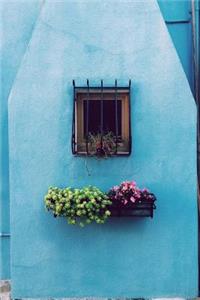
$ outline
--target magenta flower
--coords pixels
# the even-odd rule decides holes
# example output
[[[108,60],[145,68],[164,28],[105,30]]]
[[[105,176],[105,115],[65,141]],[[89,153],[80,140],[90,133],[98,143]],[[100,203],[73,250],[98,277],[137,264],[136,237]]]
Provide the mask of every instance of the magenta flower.
[[[130,199],[134,204],[136,201],[137,200],[133,197],[130,197]]]
[[[117,191],[119,188],[119,186],[114,186],[112,189],[115,191]]]
[[[127,184],[126,186],[125,184],[122,188],[123,191],[126,191],[128,188]]]
[[[135,181],[125,181],[120,184],[121,185],[115,186],[109,191],[108,195],[113,204],[117,203],[123,205],[128,205],[128,204],[132,205],[137,202],[141,203],[144,201],[152,201],[154,198],[147,188],[143,188],[145,189],[139,189],[137,186]]]

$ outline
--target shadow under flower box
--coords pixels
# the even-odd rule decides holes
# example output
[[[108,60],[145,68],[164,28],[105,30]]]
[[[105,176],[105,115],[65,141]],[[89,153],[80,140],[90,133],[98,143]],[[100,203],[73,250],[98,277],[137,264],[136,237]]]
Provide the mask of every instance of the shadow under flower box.
[[[113,204],[109,209],[111,213],[111,217],[149,217],[153,218],[153,212],[156,208],[156,206],[154,203],[156,199],[150,201],[148,200],[135,203],[129,203],[125,205],[120,203],[121,204],[115,205]]]

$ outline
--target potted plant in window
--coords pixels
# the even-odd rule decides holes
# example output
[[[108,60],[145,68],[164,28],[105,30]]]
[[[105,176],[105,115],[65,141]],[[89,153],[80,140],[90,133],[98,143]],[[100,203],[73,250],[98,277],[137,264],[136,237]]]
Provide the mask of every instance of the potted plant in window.
[[[88,140],[89,144],[88,142],[89,153],[98,157],[104,157],[113,156],[111,155],[115,154],[116,146],[115,136],[114,135],[111,131],[105,134],[99,134],[101,133],[95,134],[89,133]]]

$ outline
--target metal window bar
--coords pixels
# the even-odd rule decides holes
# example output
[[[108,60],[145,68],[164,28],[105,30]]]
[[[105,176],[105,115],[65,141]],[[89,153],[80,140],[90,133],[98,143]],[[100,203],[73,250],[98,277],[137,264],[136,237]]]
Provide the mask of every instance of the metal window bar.
[[[86,150],[87,154],[89,154],[88,147],[88,136],[89,132],[88,134],[89,122],[89,108],[90,92],[89,81],[87,78],[87,104],[86,119]]]
[[[103,113],[103,80],[101,80],[101,116],[100,114],[101,118],[101,122],[100,126],[101,132],[101,150],[103,146],[103,122],[104,118]]]
[[[116,135],[115,137],[116,141],[115,139],[116,145],[115,154],[117,154],[118,142],[118,109],[117,104],[118,106],[117,101],[118,96],[117,93],[118,93],[117,88],[117,79],[115,79],[115,135]]]
[[[75,104],[76,100],[75,89],[75,80],[73,80],[73,94],[74,98],[73,105],[73,114],[72,119],[73,117],[72,124],[72,133],[71,142],[72,154],[76,154],[75,143],[76,145],[75,138]]]
[[[131,153],[132,149],[132,140],[131,125],[131,79],[129,79],[129,99],[128,103],[129,109],[129,153]]]

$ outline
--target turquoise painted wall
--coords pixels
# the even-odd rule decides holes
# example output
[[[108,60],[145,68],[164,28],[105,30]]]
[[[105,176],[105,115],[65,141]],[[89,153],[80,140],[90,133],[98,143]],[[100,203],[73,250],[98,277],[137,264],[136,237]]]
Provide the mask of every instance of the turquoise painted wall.
[[[194,77],[193,54],[192,30],[192,12],[191,1],[187,0],[158,0],[159,5],[165,21],[171,37],[176,49],[180,59],[189,82],[191,88],[194,94]]]
[[[11,244],[13,297],[79,297],[88,296],[123,297],[171,297],[175,296],[192,297],[197,296],[198,288],[196,175],[196,109],[188,83],[168,33],[156,1],[136,1],[119,2],[113,8],[113,3],[105,1],[78,1],[56,2],[46,1],[36,25],[30,42],[11,92],[9,99],[10,186],[12,243]],[[113,84],[116,77],[123,86],[130,77],[133,83],[132,94],[132,108],[133,154],[127,158],[115,158],[104,160],[88,159],[73,157],[71,153],[72,89],[72,78],[80,84],[85,84],[86,77],[90,79],[92,84],[97,85],[102,77],[108,85]],[[157,209],[154,220],[112,219],[104,226],[89,226],[83,229],[68,226],[65,220],[55,219],[43,209],[43,197],[49,185],[66,186],[81,186],[87,184],[94,184],[105,190],[125,179],[135,179],[140,186],[147,186],[158,196]],[[85,166],[86,162],[91,174],[89,177]]]
[[[33,28],[41,8],[42,0],[35,0],[33,1],[1,1],[0,5],[1,25],[0,29],[1,49],[1,66],[0,70],[1,74],[0,89],[0,94],[1,98],[0,105],[0,235],[4,235],[0,237],[0,279],[10,279],[10,228],[9,193],[9,170],[8,147],[8,99],[11,88],[16,76],[19,67],[31,36]]]
[[[39,13],[42,7],[42,0],[35,0],[30,2],[24,1],[14,1],[10,2],[4,1],[0,2],[1,8],[1,28],[2,46],[1,50],[2,55],[1,60],[1,108],[0,112],[1,116],[0,129],[1,133],[0,154],[0,172],[1,176],[0,193],[1,197],[0,206],[0,216],[1,214],[0,233],[8,235],[0,238],[0,247],[1,251],[0,258],[1,263],[0,274],[0,278],[6,279],[10,277],[10,247],[9,236],[10,232],[9,225],[9,187],[8,178],[9,174],[8,151],[8,135],[7,112],[7,102],[11,87],[18,70],[20,63],[29,41]],[[192,55],[191,32],[191,17],[190,13],[191,9],[190,1],[168,0],[158,0],[159,4],[170,33],[182,63],[192,89],[193,91],[193,70]]]

